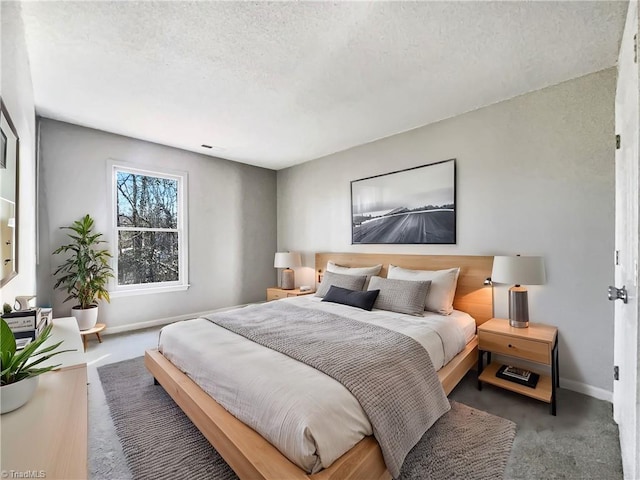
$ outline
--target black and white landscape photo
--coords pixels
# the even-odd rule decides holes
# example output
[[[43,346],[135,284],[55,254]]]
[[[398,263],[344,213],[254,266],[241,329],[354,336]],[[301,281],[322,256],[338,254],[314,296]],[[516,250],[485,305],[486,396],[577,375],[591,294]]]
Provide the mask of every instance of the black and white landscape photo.
[[[455,175],[455,159],[355,181],[351,181],[352,211],[352,244],[456,244]]]

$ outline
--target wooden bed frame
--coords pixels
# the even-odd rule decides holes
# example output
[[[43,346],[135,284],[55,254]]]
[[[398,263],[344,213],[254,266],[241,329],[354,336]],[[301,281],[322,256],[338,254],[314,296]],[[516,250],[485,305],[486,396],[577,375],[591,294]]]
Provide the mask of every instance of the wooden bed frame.
[[[150,350],[145,353],[146,367],[241,479],[254,480],[375,480],[392,479],[384,463],[379,445],[372,436],[365,438],[326,469],[316,474],[308,474],[281,454],[276,448],[255,431],[229,413],[197,385],[156,350]],[[316,257],[316,272],[321,276],[328,260],[344,266],[368,266],[380,263],[384,265],[380,276],[386,276],[389,264],[421,270],[436,270],[455,267],[461,268],[453,307],[471,314],[479,325],[492,317],[492,289],[483,285],[484,280],[491,275],[493,256],[427,256],[394,254],[318,253]],[[447,396],[477,361],[477,336],[448,364],[437,372]]]

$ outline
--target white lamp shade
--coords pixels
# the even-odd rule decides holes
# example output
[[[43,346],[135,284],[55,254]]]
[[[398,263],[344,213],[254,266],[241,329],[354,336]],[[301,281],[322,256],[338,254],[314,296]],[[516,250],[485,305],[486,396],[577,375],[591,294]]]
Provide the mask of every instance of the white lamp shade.
[[[274,268],[286,268],[297,267],[301,266],[301,257],[299,253],[291,252],[277,252],[275,255],[274,264]]]
[[[523,285],[541,285],[545,283],[546,279],[544,264],[543,258],[534,256],[495,256],[494,259],[491,280],[495,283]]]

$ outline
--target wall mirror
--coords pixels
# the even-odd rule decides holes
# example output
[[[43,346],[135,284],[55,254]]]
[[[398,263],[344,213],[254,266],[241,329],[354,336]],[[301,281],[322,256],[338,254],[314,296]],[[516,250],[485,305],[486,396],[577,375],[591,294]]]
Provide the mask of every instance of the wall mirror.
[[[4,285],[17,275],[18,269],[18,188],[19,140],[17,132],[4,103],[0,100],[1,117],[0,122],[0,255],[0,264],[1,270],[0,287]]]

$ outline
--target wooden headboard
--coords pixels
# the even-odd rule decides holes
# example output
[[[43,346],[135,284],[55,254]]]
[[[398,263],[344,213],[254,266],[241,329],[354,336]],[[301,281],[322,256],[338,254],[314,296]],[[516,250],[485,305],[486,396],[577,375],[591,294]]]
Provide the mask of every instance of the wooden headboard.
[[[360,267],[383,264],[380,276],[386,277],[389,263],[404,268],[420,270],[438,270],[459,267],[460,271],[453,305],[455,309],[466,312],[475,318],[477,326],[493,317],[492,292],[491,286],[484,286],[485,279],[491,276],[493,261],[493,256],[452,256],[430,255],[379,254],[359,253],[315,253],[316,279],[323,273],[329,260],[343,266],[354,267]]]

